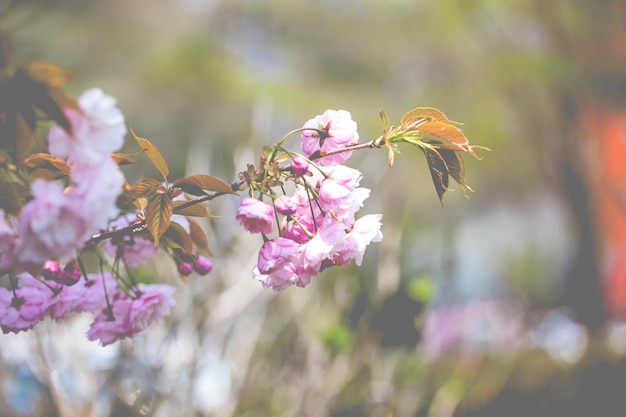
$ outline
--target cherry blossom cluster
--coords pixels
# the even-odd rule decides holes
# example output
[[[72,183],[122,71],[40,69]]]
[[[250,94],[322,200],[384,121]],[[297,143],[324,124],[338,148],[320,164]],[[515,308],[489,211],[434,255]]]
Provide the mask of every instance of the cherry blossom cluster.
[[[77,98],[78,109],[66,108],[63,112],[71,127],[69,131],[56,124],[48,131],[48,146],[50,154],[63,160],[69,168],[68,181],[38,178],[33,180],[30,187],[32,198],[22,208],[17,216],[9,216],[0,210],[0,270],[9,277],[9,285],[0,289],[0,327],[5,334],[30,329],[46,317],[58,320],[71,313],[91,312],[96,316],[87,334],[89,340],[99,340],[104,345],[140,332],[169,311],[174,302],[174,287],[163,284],[148,285],[134,282],[131,276],[125,279],[102,268],[98,273],[86,273],[74,258],[93,236],[104,231],[113,231],[126,227],[140,219],[140,213],[121,213],[116,203],[126,179],[111,155],[122,147],[127,131],[122,113],[116,106],[115,100],[98,89],[90,89]],[[147,235],[119,234],[106,241],[104,248],[114,262],[123,262],[126,267],[140,265],[156,254],[157,248]],[[186,257],[192,271],[205,274],[211,271],[213,264],[207,259],[194,253]],[[182,216],[174,220],[184,225],[186,219]],[[186,268],[186,264],[180,262],[179,268]]]
[[[266,191],[261,193],[271,199],[271,205],[253,197],[243,199],[235,217],[249,233],[263,233],[264,241],[258,255],[258,261],[253,270],[253,277],[265,287],[280,291],[294,285],[301,287],[308,285],[313,277],[325,268],[346,265],[353,260],[360,266],[367,246],[382,239],[381,224],[382,214],[366,215],[357,219],[356,214],[370,194],[370,190],[359,186],[362,176],[361,171],[342,165],[352,153],[345,148],[358,143],[357,125],[352,119],[350,113],[344,110],[329,110],[306,122],[301,130],[301,144],[303,155],[290,154],[290,166],[281,170],[284,178],[295,183],[295,192],[289,196],[281,182],[281,195]],[[264,190],[263,184],[256,186],[251,182],[249,190]],[[276,236],[271,239],[267,236],[273,232],[275,223],[278,231]]]

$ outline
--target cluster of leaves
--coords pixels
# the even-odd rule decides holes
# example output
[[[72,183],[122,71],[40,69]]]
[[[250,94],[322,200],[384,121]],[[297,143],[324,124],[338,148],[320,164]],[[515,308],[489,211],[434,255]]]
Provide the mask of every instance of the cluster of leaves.
[[[81,111],[74,97],[63,90],[62,85],[72,78],[74,72],[49,62],[35,61],[16,68],[10,68],[11,48],[8,36],[0,30],[0,209],[7,214],[16,216],[27,201],[31,198],[30,185],[34,179],[61,180],[69,186],[70,168],[64,160],[47,152],[47,145],[43,136],[52,124],[57,123],[70,133],[72,128],[62,110],[67,109]],[[133,184],[126,183],[117,204],[121,211],[138,211],[142,214],[137,222],[126,228],[96,235],[85,247],[90,248],[99,242],[116,236],[148,233],[155,244],[168,250],[179,249],[190,255],[195,248],[205,253],[210,253],[206,236],[199,225],[190,217],[213,217],[201,203],[225,194],[233,193],[233,187],[217,177],[202,174],[184,177],[170,183],[168,179],[169,169],[161,153],[149,140],[139,137],[131,130],[132,135],[141,150],[133,154],[114,153],[113,158],[119,166],[136,163],[141,155],[145,155],[154,165],[162,176],[160,180],[152,178],[141,178]],[[190,226],[189,232],[170,218],[175,214],[185,216]],[[184,198],[181,194],[195,199]]]
[[[465,165],[462,154],[468,153],[479,159],[474,150],[487,148],[469,144],[469,140],[457,126],[462,124],[448,119],[444,113],[437,109],[429,107],[418,107],[406,113],[401,119],[400,126],[390,126],[386,115],[382,111],[381,114],[385,127],[383,135],[374,141],[375,146],[387,145],[389,152],[388,164],[393,165],[394,155],[400,151],[396,144],[403,142],[417,146],[424,152],[435,188],[441,202],[445,192],[449,190],[450,178],[458,183],[466,197],[468,197],[467,191],[473,191],[465,182]]]
[[[147,230],[156,246],[160,245],[166,249],[180,249],[189,254],[196,248],[205,253],[210,253],[207,238],[199,224],[191,217],[200,217],[209,218],[213,217],[202,203],[222,195],[235,193],[232,186],[219,178],[204,174],[187,176],[170,183],[168,179],[169,169],[165,160],[159,150],[147,139],[138,136],[131,129],[131,134],[141,150],[134,154],[124,154],[118,153],[114,155],[118,163],[134,163],[138,155],[144,154],[157,169],[162,177],[162,181],[152,178],[141,178],[133,184],[125,183],[122,194],[117,204],[123,209],[131,210],[135,209],[143,213],[143,218],[127,228],[98,235],[91,239],[94,243],[118,234],[129,234]],[[189,223],[190,231],[188,232],[179,224],[170,220],[174,214],[184,216]],[[194,197],[191,198],[175,198],[183,195]]]
[[[72,71],[47,62],[35,61],[16,68],[10,68],[11,48],[9,40],[5,33],[0,30],[0,208],[9,214],[15,215],[19,212],[25,199],[30,196],[29,185],[33,178],[41,177],[48,178],[61,178],[69,176],[69,169],[63,160],[47,154],[35,152],[45,149],[45,144],[37,134],[41,124],[56,122],[67,130],[71,130],[70,124],[63,113],[62,108],[78,109],[75,99],[60,87],[72,77]]]

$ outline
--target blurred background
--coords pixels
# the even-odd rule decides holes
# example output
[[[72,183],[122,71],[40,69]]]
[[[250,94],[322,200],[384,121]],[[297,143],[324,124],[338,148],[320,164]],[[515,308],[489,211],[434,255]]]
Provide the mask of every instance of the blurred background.
[[[203,172],[231,181],[263,148],[328,108],[351,111],[363,142],[381,135],[380,109],[396,124],[405,112],[417,106],[437,107],[459,122],[471,143],[491,148],[480,161],[467,157],[467,181],[475,191],[468,202],[459,190],[446,194],[441,208],[422,154],[407,147],[390,170],[382,149],[354,154],[348,164],[365,172],[361,185],[374,190],[362,213],[383,213],[383,242],[369,246],[363,265],[325,271],[308,286],[274,294],[250,278],[261,239],[244,233],[234,220],[237,198],[213,200],[209,210],[222,217],[205,223],[216,269],[208,276],[179,281],[174,264],[154,262],[144,272],[177,286],[177,305],[170,318],[133,339],[103,348],[85,338],[90,318],[81,317],[61,323],[45,322],[29,333],[0,336],[0,416],[382,416],[466,417],[473,416],[626,416],[626,232],[626,2],[622,0],[474,0],[295,0],[289,1],[227,0],[73,0],[9,1],[0,1],[0,26],[13,39],[13,65],[44,59],[77,70],[67,89],[76,95],[94,86],[117,98],[129,126],[156,144],[169,162],[172,179]],[[157,175],[146,162],[125,170],[128,179]]]

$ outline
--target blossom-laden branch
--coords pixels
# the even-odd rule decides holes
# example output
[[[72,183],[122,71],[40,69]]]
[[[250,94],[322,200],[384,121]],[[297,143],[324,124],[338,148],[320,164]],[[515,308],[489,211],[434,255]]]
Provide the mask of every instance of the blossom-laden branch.
[[[0,280],[0,327],[4,333],[28,330],[48,316],[58,321],[70,314],[88,312],[96,315],[86,336],[105,345],[141,332],[168,312],[174,304],[172,285],[139,282],[134,270],[161,252],[171,256],[181,277],[212,272],[208,238],[194,217],[214,217],[203,204],[224,195],[247,193],[234,216],[246,230],[263,238],[252,276],[264,287],[279,291],[294,286],[305,287],[323,269],[355,263],[361,266],[367,246],[382,239],[382,214],[357,215],[372,191],[359,185],[363,173],[344,164],[354,151],[387,146],[390,167],[401,142],[419,147],[425,154],[439,199],[447,191],[450,176],[466,191],[462,153],[476,154],[461,131],[440,110],[419,107],[404,115],[398,127],[390,126],[383,112],[383,135],[366,143],[360,143],[356,124],[347,110],[327,110],[262,150],[258,165],[249,164],[238,176],[240,180],[232,184],[203,173],[170,181],[166,159],[149,140],[126,128],[125,119],[114,98],[97,89],[89,89],[75,99],[60,87],[72,77],[70,72],[51,63],[36,62],[13,70],[8,67],[8,39],[0,33],[0,86]],[[125,179],[122,168],[144,157],[155,166],[161,178],[140,178],[132,184]],[[129,132],[139,150],[131,154],[119,153]],[[300,138],[299,152],[284,146],[290,136],[298,134]]]

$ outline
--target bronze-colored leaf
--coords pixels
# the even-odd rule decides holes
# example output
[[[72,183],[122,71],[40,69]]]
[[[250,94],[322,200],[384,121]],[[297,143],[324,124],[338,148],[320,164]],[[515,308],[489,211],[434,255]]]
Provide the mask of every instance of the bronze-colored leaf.
[[[218,177],[202,174],[187,176],[174,181],[173,186],[181,189],[188,194],[200,196],[207,194],[203,190],[225,193],[226,194],[234,194],[230,185]]]
[[[132,135],[140,147],[146,154],[149,159],[161,174],[167,182],[167,175],[169,174],[169,170],[167,165],[159,150],[148,140],[144,138],[138,137],[132,129],[130,129]]]
[[[424,152],[427,160],[428,165],[435,188],[440,201],[443,204],[442,200],[444,193],[448,190],[449,180],[448,170],[445,162],[441,155],[435,149],[424,148]]]
[[[191,238],[198,249],[199,250],[212,256],[212,253],[208,246],[208,241],[205,233],[198,223],[194,220],[190,218],[186,218],[189,222],[190,226],[190,234]]]
[[[414,124],[419,124],[423,123],[423,119],[440,122],[447,124],[461,124],[460,122],[456,122],[448,119],[444,113],[439,110],[435,108],[427,107],[418,107],[404,114],[401,120],[402,128],[406,130],[408,128],[412,128]]]
[[[165,232],[163,236],[176,243],[187,253],[192,253],[193,247],[193,241],[191,237],[183,227],[179,224],[175,222],[171,222],[168,228]]]
[[[157,190],[157,189],[163,185],[157,180],[152,178],[144,178],[136,181],[129,191],[129,198],[132,200],[139,198],[144,198],[151,197]]]
[[[446,149],[437,149],[438,153],[440,154],[444,161],[446,165],[449,175],[458,183],[462,190],[465,197],[469,199],[467,191],[472,191],[470,187],[465,184],[465,164],[463,158],[459,152]]]
[[[199,203],[187,206],[179,209],[178,206],[189,202],[175,202],[174,209],[174,213],[180,215],[198,217],[211,218],[215,218],[219,216],[214,216],[209,214],[207,208]]]
[[[157,193],[148,203],[145,212],[146,222],[148,229],[152,235],[156,246],[158,246],[161,237],[170,225],[171,217],[173,213],[173,203],[171,197],[166,193]]]
[[[67,82],[73,77],[74,71],[61,67],[53,63],[42,61],[34,61],[27,64],[23,69],[23,70],[33,81],[51,86],[58,86]]]
[[[60,158],[50,154],[44,153],[37,153],[31,155],[24,160],[24,166],[31,169],[43,169],[53,171],[58,171],[64,174],[69,175],[70,169],[66,162]]]
[[[8,214],[16,215],[23,205],[25,199],[30,196],[30,191],[28,185],[22,184],[15,182],[2,182],[0,185],[0,208],[4,210]]]
[[[121,166],[130,165],[136,162],[135,158],[136,154],[135,154],[113,153],[111,156],[118,166]]]
[[[449,148],[454,148],[463,151],[469,151],[469,142],[461,130],[454,126],[441,122],[433,121],[424,124],[418,128],[419,131],[425,133],[435,139],[451,145],[453,145]]]
[[[33,105],[43,111],[50,119],[55,121],[67,131],[71,131],[71,127],[62,111],[63,103],[59,104],[55,100],[51,95],[51,91],[57,86],[50,86],[45,81],[36,79],[36,75],[30,74],[27,68],[19,68],[16,72],[13,80],[14,82],[15,93],[19,95],[24,101]]]

